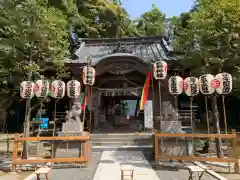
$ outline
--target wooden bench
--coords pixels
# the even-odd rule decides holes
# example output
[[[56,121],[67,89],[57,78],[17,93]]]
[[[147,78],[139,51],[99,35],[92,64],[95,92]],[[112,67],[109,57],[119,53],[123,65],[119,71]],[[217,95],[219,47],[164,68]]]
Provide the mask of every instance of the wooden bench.
[[[133,176],[134,170],[133,166],[129,165],[122,165],[121,168],[121,180],[133,180]]]
[[[219,180],[228,180],[228,179],[220,175],[212,170],[209,169],[205,166],[199,162],[194,162],[194,164],[195,164],[201,168],[205,170],[205,172],[206,172],[215,178]]]
[[[49,180],[50,180],[49,175],[50,171],[51,173],[51,168],[47,167],[43,167],[39,168],[36,172],[35,170],[35,174],[37,175],[37,180],[40,180],[40,176],[41,174],[45,175],[46,179]]]
[[[189,175],[189,180],[193,180],[193,174],[196,173],[197,173],[198,179],[199,180],[201,180],[202,177],[204,172],[205,172],[205,170],[198,166],[187,166],[187,168],[189,171],[190,177]]]

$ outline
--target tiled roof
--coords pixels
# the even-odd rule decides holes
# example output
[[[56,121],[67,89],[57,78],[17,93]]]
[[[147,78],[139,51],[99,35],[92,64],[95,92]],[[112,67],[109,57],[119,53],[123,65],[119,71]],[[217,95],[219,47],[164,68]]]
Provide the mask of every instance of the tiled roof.
[[[175,60],[175,58],[171,56],[173,54],[173,50],[166,40],[163,36],[157,36],[153,37],[144,37],[124,38],[116,39],[112,38],[98,39],[80,39],[80,46],[75,52],[76,59],[69,59],[68,63],[85,63],[89,55],[92,59],[92,65],[96,64],[102,59],[108,57],[115,56],[124,57],[122,56],[129,57],[137,57],[144,60],[147,63],[157,60]]]

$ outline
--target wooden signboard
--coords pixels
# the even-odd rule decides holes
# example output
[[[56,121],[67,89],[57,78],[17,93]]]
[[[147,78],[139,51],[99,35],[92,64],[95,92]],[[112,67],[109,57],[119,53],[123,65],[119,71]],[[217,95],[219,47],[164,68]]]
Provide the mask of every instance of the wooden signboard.
[[[149,129],[153,129],[153,114],[152,101],[150,100],[148,100],[145,105],[144,110],[144,127]]]

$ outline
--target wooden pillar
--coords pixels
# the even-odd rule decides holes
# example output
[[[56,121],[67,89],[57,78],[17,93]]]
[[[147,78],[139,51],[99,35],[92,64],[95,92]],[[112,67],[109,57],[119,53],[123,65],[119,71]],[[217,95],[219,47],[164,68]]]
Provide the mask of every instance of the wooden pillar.
[[[232,139],[232,145],[234,156],[234,169],[236,173],[239,173],[239,162],[238,157],[237,142],[237,137],[236,130],[234,129],[232,129],[232,134],[236,135],[234,136],[236,137]]]
[[[16,163],[17,159],[18,147],[19,141],[17,140],[19,137],[19,135],[17,134],[15,134],[14,141],[13,149],[12,160],[12,172],[16,172]]]

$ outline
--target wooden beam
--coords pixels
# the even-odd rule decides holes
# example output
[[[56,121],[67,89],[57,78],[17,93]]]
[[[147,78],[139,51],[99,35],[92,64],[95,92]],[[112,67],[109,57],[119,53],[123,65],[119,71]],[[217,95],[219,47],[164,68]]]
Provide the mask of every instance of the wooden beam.
[[[126,81],[126,78],[125,76],[108,76],[106,77],[101,77],[97,79],[96,84],[101,85],[108,83],[106,82],[115,81]],[[130,81],[135,81],[144,83],[144,79],[140,76],[128,76],[127,79]]]
[[[81,141],[86,141],[90,140],[90,136],[63,136],[47,137],[22,137],[16,136],[15,139],[15,141],[37,141],[52,140],[68,140],[72,141],[70,140]]]
[[[164,157],[160,157],[160,159],[175,160],[191,161],[202,161],[217,162],[233,162],[236,160],[232,159],[224,158],[210,157],[212,158],[208,157],[204,157],[190,156],[162,156]]]
[[[206,138],[210,139],[215,138],[232,139],[237,138],[236,134],[197,134],[193,133],[188,134],[176,133],[155,133],[154,135],[158,137],[184,137],[188,138],[186,137],[193,138]]]
[[[86,162],[88,161],[84,158],[82,157],[78,157],[76,158],[58,158],[42,159],[29,159],[25,160],[23,159],[19,160],[15,160],[11,163],[14,164],[38,164],[45,163],[60,162],[66,163],[69,162]]]
[[[233,138],[232,142],[232,146],[234,155],[234,160],[235,158],[234,163],[234,168],[235,172],[239,173],[239,162],[238,157],[239,159],[238,155],[237,142],[237,138]],[[236,130],[234,129],[232,129],[232,134],[235,134],[237,137],[236,133]]]

